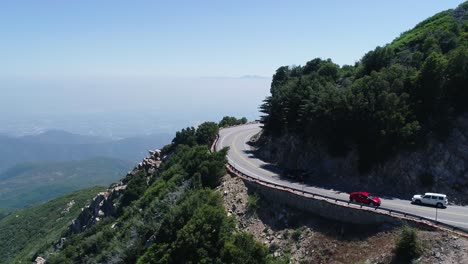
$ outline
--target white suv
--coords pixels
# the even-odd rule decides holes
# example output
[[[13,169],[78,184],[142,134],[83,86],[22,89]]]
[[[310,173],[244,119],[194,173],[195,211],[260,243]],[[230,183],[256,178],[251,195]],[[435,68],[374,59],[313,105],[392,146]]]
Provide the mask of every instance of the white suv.
[[[447,206],[448,202],[446,195],[442,194],[434,193],[426,193],[423,195],[414,195],[412,199],[412,203],[420,205],[421,204],[425,204],[437,206],[437,207],[442,208]]]

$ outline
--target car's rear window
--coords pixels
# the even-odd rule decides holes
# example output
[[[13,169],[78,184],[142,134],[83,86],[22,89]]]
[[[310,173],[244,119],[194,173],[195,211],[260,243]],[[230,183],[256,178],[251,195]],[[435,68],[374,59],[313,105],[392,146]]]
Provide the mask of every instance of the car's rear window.
[[[438,197],[439,200],[444,200],[444,198],[442,197]]]

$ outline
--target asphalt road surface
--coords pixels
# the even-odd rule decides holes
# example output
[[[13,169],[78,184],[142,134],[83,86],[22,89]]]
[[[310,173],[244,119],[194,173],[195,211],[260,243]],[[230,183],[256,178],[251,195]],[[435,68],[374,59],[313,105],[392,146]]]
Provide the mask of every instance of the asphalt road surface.
[[[223,129],[220,132],[220,137],[216,145],[217,149],[224,147],[230,147],[227,158],[230,164],[240,171],[252,177],[283,186],[299,190],[303,190],[335,198],[349,200],[349,194],[331,189],[325,189],[303,184],[285,179],[280,177],[281,171],[274,166],[257,158],[251,151],[251,146],[247,144],[251,137],[261,131],[260,124],[249,124],[240,126]],[[381,207],[389,209],[401,211],[429,218],[435,219],[437,214],[437,220],[452,225],[466,229],[468,229],[468,206],[456,206],[450,205],[444,209],[437,209],[434,207],[413,205],[410,200],[413,194],[408,194],[408,200],[404,200],[396,198],[386,199],[381,198]],[[355,190],[358,191],[366,191],[364,190]],[[450,196],[448,198],[450,203]]]

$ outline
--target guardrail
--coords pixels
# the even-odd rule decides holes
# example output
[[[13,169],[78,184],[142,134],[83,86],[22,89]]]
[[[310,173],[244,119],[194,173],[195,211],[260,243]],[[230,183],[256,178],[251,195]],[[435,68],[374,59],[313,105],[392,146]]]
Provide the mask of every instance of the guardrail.
[[[216,138],[210,148],[211,153],[212,152],[216,152],[217,150],[216,151],[216,146],[219,140],[219,134],[217,134]]]
[[[456,233],[461,236],[468,237],[468,230],[463,228],[458,227],[421,216],[401,211],[378,206],[372,206],[356,203],[350,201],[315,193],[309,191],[296,189],[277,184],[259,179],[248,175],[235,168],[231,163],[227,163],[226,168],[232,173],[246,180],[272,188],[279,190],[286,191],[308,198],[321,200],[333,203],[340,206],[350,207],[351,208],[371,211],[375,213],[385,214],[394,217],[407,220],[424,224],[436,228]]]
[[[377,207],[356,203],[350,201],[315,193],[305,190],[301,190],[288,187],[256,178],[248,175],[235,168],[236,167],[228,162],[226,166],[229,172],[246,180],[272,188],[279,190],[286,191],[312,199],[318,199],[336,204],[336,205],[348,207],[356,209],[371,211],[375,213],[384,214],[394,217],[427,225],[436,228],[456,233],[461,236],[468,237],[468,230],[463,228],[444,223],[436,220],[421,216],[401,211],[378,206]],[[218,134],[210,149],[213,152],[217,151],[217,144],[220,138]]]

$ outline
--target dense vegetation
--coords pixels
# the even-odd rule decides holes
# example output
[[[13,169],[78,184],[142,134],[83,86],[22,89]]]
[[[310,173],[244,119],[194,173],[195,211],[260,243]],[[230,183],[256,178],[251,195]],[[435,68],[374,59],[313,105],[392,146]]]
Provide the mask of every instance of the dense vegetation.
[[[222,118],[222,119],[218,124],[218,126],[222,128],[232,126],[239,125],[247,123],[247,118],[243,117],[239,119],[238,119],[235,117],[230,116],[226,116]]]
[[[103,187],[93,187],[68,194],[39,205],[34,206],[26,209],[16,211],[4,218],[0,220],[0,263],[30,263],[34,258],[36,252],[41,251],[48,247],[59,239],[61,234],[65,231],[71,220],[77,217],[81,210],[96,194],[104,189]],[[71,201],[75,202],[73,206],[68,207]],[[63,210],[69,207],[69,212]]]
[[[48,162],[26,163],[15,166],[0,174],[0,206],[4,211],[27,207],[48,200],[73,191],[94,186],[107,186],[111,183],[120,179],[121,175],[128,171],[133,166],[132,162],[108,158],[94,158],[78,161]]]
[[[225,212],[220,194],[213,190],[219,183],[221,177],[225,175],[226,149],[215,153],[210,153],[209,148],[219,129],[216,123],[206,122],[196,128],[188,128],[178,132],[171,145],[164,147],[163,153],[168,155],[155,175],[149,179],[144,170],[123,179],[127,187],[118,205],[117,215],[104,219],[82,233],[73,235],[67,239],[62,250],[47,257],[48,263],[224,263],[266,263],[267,249],[260,243],[255,241],[251,235],[236,231],[233,220]]]
[[[442,140],[448,135],[452,122],[459,114],[468,111],[468,3],[464,3],[454,10],[449,10],[438,14],[418,24],[414,29],[404,33],[390,44],[366,53],[361,60],[353,66],[346,65],[341,67],[329,60],[314,59],[301,66],[282,66],[274,74],[271,86],[271,96],[267,97],[261,107],[265,135],[274,137],[290,134],[302,137],[304,141],[315,140],[322,142],[328,147],[331,154],[338,155],[346,153],[350,148],[356,148],[359,154],[360,168],[365,172],[372,164],[384,160],[390,155],[402,149],[423,144],[428,135],[433,134]]]
[[[219,128],[217,124],[213,122],[206,122],[202,124],[196,129],[193,127],[188,127],[177,132],[175,137],[172,141],[172,144],[164,147],[162,151],[169,152],[174,150],[177,146],[182,145],[186,145],[192,147],[196,145],[210,145],[215,139],[219,131]]]

